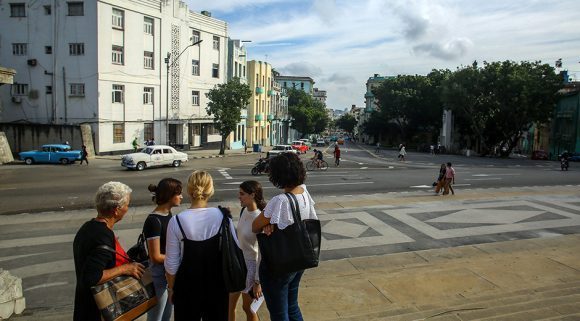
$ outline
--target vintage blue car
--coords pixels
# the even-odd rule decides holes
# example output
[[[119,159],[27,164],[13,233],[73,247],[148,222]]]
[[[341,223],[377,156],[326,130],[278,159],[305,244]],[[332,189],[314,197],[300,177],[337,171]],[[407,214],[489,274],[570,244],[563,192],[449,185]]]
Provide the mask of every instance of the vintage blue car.
[[[60,144],[47,144],[42,146],[40,150],[36,150],[23,152],[19,153],[19,158],[25,162],[25,164],[30,165],[36,163],[57,163],[66,164],[73,163],[81,158],[81,150],[71,150],[70,145]]]

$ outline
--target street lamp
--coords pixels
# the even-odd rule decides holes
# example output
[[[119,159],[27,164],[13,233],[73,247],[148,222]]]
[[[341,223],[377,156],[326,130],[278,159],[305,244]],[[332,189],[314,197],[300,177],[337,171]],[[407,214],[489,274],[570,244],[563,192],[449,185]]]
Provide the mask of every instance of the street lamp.
[[[169,145],[169,73],[170,69],[178,60],[183,53],[189,48],[196,45],[200,44],[203,40],[199,40],[184,48],[178,56],[170,63],[171,53],[168,52],[165,61],[167,67],[166,94],[166,122],[165,120],[166,126],[166,144]]]

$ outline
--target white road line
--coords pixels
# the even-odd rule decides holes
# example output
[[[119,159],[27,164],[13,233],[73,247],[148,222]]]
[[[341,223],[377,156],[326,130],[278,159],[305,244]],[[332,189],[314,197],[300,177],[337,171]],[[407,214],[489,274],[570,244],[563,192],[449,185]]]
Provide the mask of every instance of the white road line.
[[[426,185],[420,185],[416,186],[410,186],[410,188],[431,188],[434,186]]]
[[[370,184],[374,184],[374,182],[347,182],[345,183],[340,183],[340,185],[355,185]],[[324,184],[307,184],[308,188],[316,186],[335,186],[338,184],[336,183],[326,183]],[[263,186],[263,189],[277,189],[276,187],[272,186]],[[220,189],[220,191],[236,191],[239,189],[237,188],[235,189]]]
[[[490,177],[488,178],[469,179],[463,179],[466,181],[481,181],[498,180],[502,180],[502,178],[496,177]]]
[[[234,179],[228,174],[226,169],[221,169],[217,171],[219,172],[219,173],[223,175],[226,179]]]
[[[23,291],[25,292],[34,290],[42,288],[45,288],[58,286],[70,284],[67,282],[53,282],[51,283],[47,283],[34,286],[27,288],[26,287]]]
[[[362,167],[359,169],[368,169],[368,167]]]

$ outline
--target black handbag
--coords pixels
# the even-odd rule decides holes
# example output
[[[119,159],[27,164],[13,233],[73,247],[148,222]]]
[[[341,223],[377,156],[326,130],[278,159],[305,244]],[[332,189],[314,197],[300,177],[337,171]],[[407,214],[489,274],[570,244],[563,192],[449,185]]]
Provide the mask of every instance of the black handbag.
[[[247,269],[242,251],[238,246],[235,241],[230,228],[231,213],[228,209],[218,206],[223,215],[223,218],[220,229],[219,247],[221,252],[222,260],[222,273],[225,285],[228,292],[238,292],[244,290],[246,287]]]
[[[300,214],[298,203],[295,195],[291,193],[286,193],[292,212],[294,223],[284,229],[275,229],[273,233],[268,236],[261,233],[257,235],[258,244],[261,256],[261,264],[265,264],[266,269],[276,275],[281,275],[319,266],[318,265],[319,261],[321,238],[321,226],[319,220],[311,219],[302,220]]]
[[[145,238],[143,234],[144,233],[141,233],[138,238],[137,243],[133,246],[126,252],[130,259],[136,262],[143,262],[148,260],[149,256],[148,257],[148,252],[146,247]]]

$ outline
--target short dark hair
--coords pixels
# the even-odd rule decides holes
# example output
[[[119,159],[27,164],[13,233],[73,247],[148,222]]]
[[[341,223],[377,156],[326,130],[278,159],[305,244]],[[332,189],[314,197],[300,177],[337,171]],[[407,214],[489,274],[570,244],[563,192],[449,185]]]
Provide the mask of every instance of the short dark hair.
[[[283,153],[271,159],[269,164],[270,168],[269,179],[272,184],[278,188],[296,187],[304,183],[306,176],[306,171],[302,162],[296,153]]]
[[[452,165],[452,163],[451,162],[447,162],[447,166],[451,167]]]
[[[163,178],[157,185],[151,184],[149,185],[148,190],[154,194],[152,200],[158,205],[164,204],[170,201],[173,197],[182,193],[182,184],[179,180],[172,178]]]

